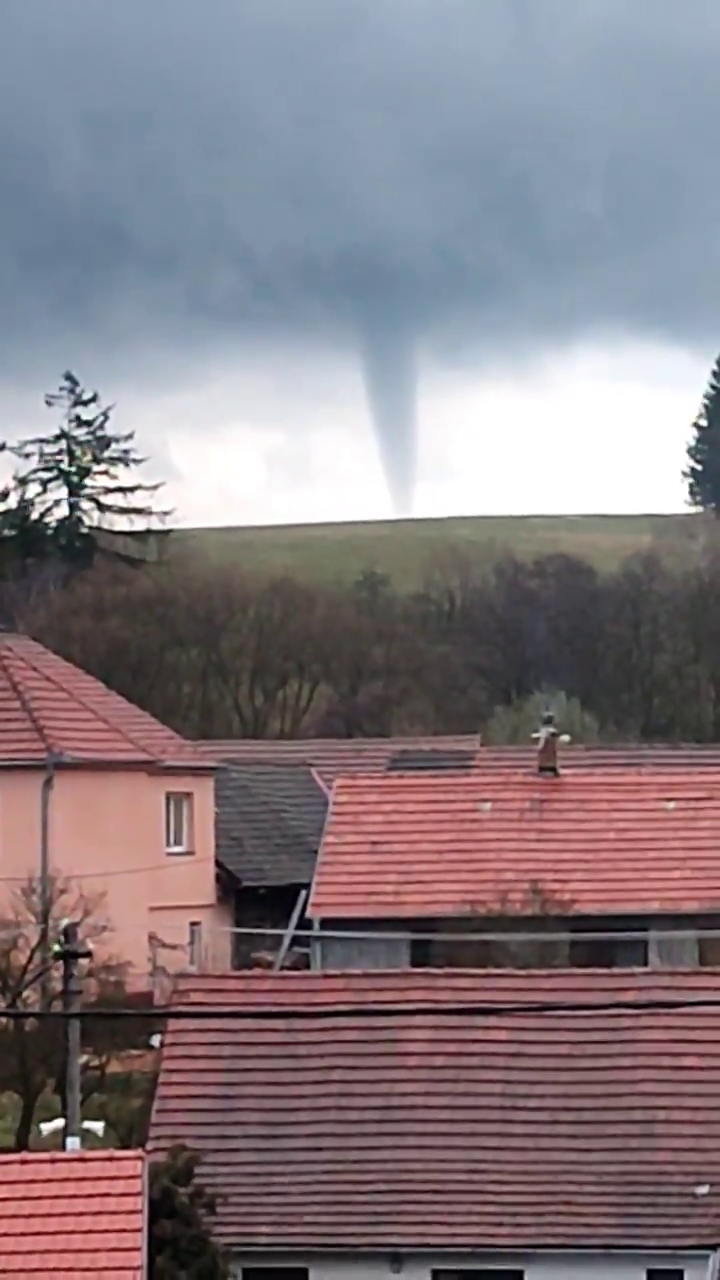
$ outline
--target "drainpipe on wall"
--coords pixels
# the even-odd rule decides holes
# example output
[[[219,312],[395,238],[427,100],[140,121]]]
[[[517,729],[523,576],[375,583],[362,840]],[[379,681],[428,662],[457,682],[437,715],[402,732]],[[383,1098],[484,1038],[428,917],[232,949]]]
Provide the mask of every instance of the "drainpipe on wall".
[[[55,769],[57,757],[52,751],[47,753],[45,765],[45,774],[41,787],[40,816],[40,945],[39,949],[41,972],[40,980],[41,1008],[47,1008],[50,1002],[49,978],[50,948],[49,928],[51,907],[50,880],[49,830],[50,801],[55,779]]]
[[[720,1253],[716,1252],[711,1255],[708,1263],[707,1280],[717,1280],[718,1276],[720,1273]]]

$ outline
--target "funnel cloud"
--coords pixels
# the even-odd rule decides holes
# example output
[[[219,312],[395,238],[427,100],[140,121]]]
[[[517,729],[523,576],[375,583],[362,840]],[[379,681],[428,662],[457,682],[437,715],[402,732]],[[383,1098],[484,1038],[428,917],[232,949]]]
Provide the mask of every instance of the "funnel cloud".
[[[379,324],[366,334],[361,347],[363,372],[367,398],[377,437],[380,453],[395,514],[408,517],[412,512],[417,466],[417,367],[412,339],[400,328],[386,327]]]
[[[417,350],[435,361],[478,365],[492,355],[548,350],[608,329],[692,347],[719,345],[715,281],[720,271],[720,174],[707,146],[720,112],[720,5],[710,0],[449,0],[126,0],[121,6],[82,0],[5,0],[0,45],[0,332],[0,381],[18,377],[45,386],[68,364],[92,370],[96,350],[111,351],[124,361],[186,368],[207,351],[261,345],[270,353],[309,343],[329,356],[354,348],[395,507],[410,511],[417,464]]]

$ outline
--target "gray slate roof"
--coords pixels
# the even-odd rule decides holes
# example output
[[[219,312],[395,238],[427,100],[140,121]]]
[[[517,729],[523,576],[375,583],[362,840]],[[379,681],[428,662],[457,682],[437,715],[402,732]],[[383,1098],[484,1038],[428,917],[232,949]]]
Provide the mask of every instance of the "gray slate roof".
[[[245,885],[259,887],[309,884],[312,878],[328,806],[327,795],[307,765],[240,764],[231,761],[223,763],[216,774],[216,855],[219,861]]]

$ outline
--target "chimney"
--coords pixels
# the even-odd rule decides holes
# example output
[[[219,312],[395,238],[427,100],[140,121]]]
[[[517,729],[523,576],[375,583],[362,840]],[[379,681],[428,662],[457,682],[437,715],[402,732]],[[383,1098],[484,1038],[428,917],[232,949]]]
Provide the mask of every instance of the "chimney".
[[[560,734],[555,724],[555,719],[553,711],[548,711],[543,714],[539,730],[532,735],[533,740],[537,743],[537,769],[539,774],[543,776],[559,776],[558,749],[559,744],[568,744],[571,740],[568,734]]]

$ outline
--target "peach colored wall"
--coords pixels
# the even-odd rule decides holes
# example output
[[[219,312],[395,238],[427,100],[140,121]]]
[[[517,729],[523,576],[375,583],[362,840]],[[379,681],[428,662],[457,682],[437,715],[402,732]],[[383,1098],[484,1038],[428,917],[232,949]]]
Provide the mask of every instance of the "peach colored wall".
[[[187,963],[185,952],[176,949],[187,945],[189,921],[201,920],[209,941],[220,910],[216,902],[214,846],[214,781],[212,776],[161,775],[132,771],[57,770],[50,801],[49,844],[51,870],[70,878],[86,895],[103,894],[99,913],[113,928],[106,941],[107,949],[131,965],[135,981],[145,981],[149,966],[148,935],[154,931],[169,945],[162,962],[171,970]],[[0,770],[0,890],[4,896],[27,876],[39,872],[42,771]],[[190,855],[166,855],[164,844],[164,797],[167,790],[193,794],[194,824],[194,852]]]

